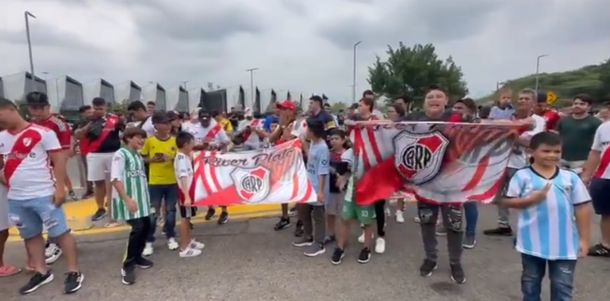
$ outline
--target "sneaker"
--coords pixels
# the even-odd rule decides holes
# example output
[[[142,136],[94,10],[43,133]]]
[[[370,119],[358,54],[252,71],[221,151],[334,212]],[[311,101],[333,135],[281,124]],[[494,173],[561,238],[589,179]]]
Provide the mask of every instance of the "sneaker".
[[[371,257],[371,253],[369,249],[366,247],[362,249],[357,260],[359,263],[364,264],[369,262]]]
[[[66,274],[66,278],[64,284],[65,284],[64,288],[64,292],[65,294],[69,294],[73,293],[77,291],[82,287],[82,283],[84,280],[84,276],[82,273],[78,272],[69,272],[67,273]]]
[[[461,264],[457,263],[458,264],[450,264],[451,272],[451,279],[458,284],[462,284],[466,282],[466,278],[463,270]]]
[[[212,207],[210,207],[207,212],[205,216],[205,220],[210,220],[215,214],[215,209]]]
[[[151,261],[142,257],[139,258],[135,260],[135,264],[138,268],[143,269],[149,269],[153,267],[154,265],[155,264]]]
[[[404,214],[402,210],[397,210],[396,213],[396,222],[399,223],[403,223],[405,222],[404,218]]]
[[[274,230],[277,231],[283,230],[291,226],[289,218],[284,218],[282,217],[279,222],[276,223],[274,227]]]
[[[201,242],[199,242],[194,239],[192,239],[189,245],[190,248],[192,248],[196,249],[201,250],[205,248],[205,244]]]
[[[101,209],[101,208],[97,210],[91,218],[92,221],[95,222],[100,220],[106,217],[107,213],[105,209]]]
[[[601,243],[598,243],[590,248],[588,251],[588,256],[601,257],[610,257],[610,248],[608,248]]]
[[[485,230],[483,233],[485,234],[483,235],[494,236],[511,236],[513,235],[512,228],[510,227],[497,227],[499,228]]]
[[[474,236],[466,236],[464,239],[463,243],[462,245],[464,249],[473,249],[476,245],[477,242]]]
[[[167,243],[169,251],[170,250],[175,250],[179,248],[179,245],[177,241],[172,237],[173,238],[169,238]]]
[[[421,223],[421,221],[419,217],[420,216],[415,216],[413,219],[414,223],[418,223],[417,224]]]
[[[331,236],[326,236],[323,241],[323,244],[326,245],[332,243],[336,241],[335,235],[329,235]]]
[[[147,242],[146,241],[145,247],[142,253],[143,256],[151,256],[154,252],[153,243]]]
[[[78,201],[78,198],[74,191],[69,191],[68,196],[69,194],[70,199],[73,201]]]
[[[309,247],[304,253],[305,256],[310,257],[314,257],[325,253],[326,250],[325,249],[324,245],[320,243],[315,243]]]
[[[135,270],[133,266],[129,266],[131,267],[121,269],[122,283],[125,285],[132,285],[134,284],[136,279],[135,274]]]
[[[313,245],[313,238],[302,238],[292,243],[293,246],[298,247],[308,247]]]
[[[226,224],[229,221],[229,217],[228,212],[224,212],[224,210],[220,215],[218,221],[217,220],[218,225]]]
[[[62,256],[63,252],[55,243],[50,243],[48,247],[46,248],[45,249],[45,263],[48,264],[52,264],[54,263]]]
[[[20,294],[25,295],[31,293],[35,291],[42,286],[49,283],[53,281],[54,277],[54,276],[49,269],[45,275],[44,273],[44,275],[39,272],[34,272],[36,273],[32,276],[27,284],[19,289]]]
[[[430,277],[437,268],[438,270],[438,266],[436,262],[431,261],[427,259],[426,258],[420,268],[420,275],[423,277]]]
[[[357,239],[359,243],[363,244],[365,241],[365,234],[363,231],[362,234],[357,238],[359,239]]]
[[[179,253],[179,257],[184,258],[194,257],[198,256],[202,254],[202,252],[201,250],[192,248],[190,246],[185,249],[180,251]]]
[[[339,265],[342,261],[345,255],[343,250],[338,247],[336,247],[331,258],[331,263],[335,265]]]
[[[385,251],[385,239],[381,237],[379,237],[376,239],[375,252],[379,254],[383,254]]]

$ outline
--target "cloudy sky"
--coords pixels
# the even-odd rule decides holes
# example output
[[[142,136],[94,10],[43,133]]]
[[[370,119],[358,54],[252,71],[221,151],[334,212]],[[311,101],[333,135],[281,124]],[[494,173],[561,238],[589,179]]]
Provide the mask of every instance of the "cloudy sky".
[[[308,93],[325,93],[334,101],[349,101],[351,97],[352,67],[352,45],[361,39],[357,60],[357,93],[367,88],[368,66],[374,62],[376,54],[384,57],[386,45],[433,43],[442,57],[452,56],[462,68],[472,96],[482,96],[494,89],[498,81],[534,73],[537,54],[548,53],[541,66],[542,71],[561,71],[601,62],[610,57],[610,0],[444,0],[312,0],[224,0],[220,1],[124,0],[3,0],[0,15],[0,75],[15,73],[29,69],[23,12],[28,9],[38,17],[31,24],[34,57],[37,75],[46,70],[49,78],[66,73],[85,83],[101,76],[116,84],[132,79],[141,84],[156,80],[171,89],[187,79],[191,88],[212,82],[223,87],[249,86],[249,76],[245,69],[252,67],[260,68],[255,74],[256,85],[262,88],[286,89]]]

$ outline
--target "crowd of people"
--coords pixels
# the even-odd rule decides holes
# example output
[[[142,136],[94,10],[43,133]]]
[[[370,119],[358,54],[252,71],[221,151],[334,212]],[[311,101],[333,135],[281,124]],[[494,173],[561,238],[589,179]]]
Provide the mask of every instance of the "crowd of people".
[[[422,109],[415,108],[408,96],[398,97],[382,112],[376,108],[376,95],[371,91],[364,91],[361,101],[336,115],[329,112],[326,100],[319,96],[311,96],[308,111],[301,115],[296,104],[289,100],[278,103],[274,112],[266,116],[255,115],[250,109],[225,113],[198,109],[190,113],[156,111],[154,103],[132,102],[128,108],[128,118],[109,113],[104,98],[93,98],[91,106],[83,106],[79,111],[82,119],[71,126],[59,115],[51,112],[47,95],[36,91],[25,96],[30,120],[24,118],[13,102],[0,98],[0,166],[3,170],[0,180],[0,202],[0,277],[14,275],[21,270],[1,261],[9,225],[15,225],[24,241],[27,254],[26,270],[34,275],[18,292],[27,294],[54,280],[54,275],[48,267],[62,255],[66,257],[67,270],[64,293],[73,293],[81,288],[84,278],[78,264],[76,241],[70,232],[62,206],[67,197],[77,199],[66,172],[67,157],[78,156],[86,168],[87,182],[85,196],[94,195],[98,207],[91,217],[93,221],[108,220],[107,227],[125,223],[131,227],[125,259],[121,263],[122,284],[130,285],[136,283],[136,268],[145,269],[152,267],[157,225],[161,226],[168,250],[176,250],[180,258],[201,256],[205,244],[193,239],[191,218],[198,214],[189,193],[193,177],[193,152],[204,150],[236,151],[261,149],[296,139],[301,139],[308,177],[316,193],[317,202],[298,205],[282,204],[282,213],[274,229],[280,231],[292,226],[291,217],[296,217],[293,246],[304,248],[303,255],[312,257],[324,254],[327,248],[334,245],[330,261],[337,266],[342,262],[354,223],[363,231],[356,240],[363,245],[357,261],[364,264],[371,260],[372,252],[385,253],[386,218],[394,214],[397,223],[404,223],[407,200],[398,198],[393,214],[389,200],[380,200],[369,206],[357,204],[354,192],[356,179],[352,171],[354,155],[349,138],[350,127],[357,121],[388,119],[395,122],[436,121],[479,123],[515,123],[528,127],[517,139],[510,155],[502,192],[497,195],[498,228],[483,231],[483,235],[514,236],[509,217],[509,208],[520,208],[515,247],[522,254],[523,274],[521,281],[524,300],[538,300],[547,263],[549,267],[552,300],[571,300],[574,269],[578,256],[610,256],[610,123],[590,114],[593,100],[585,94],[574,96],[569,112],[561,114],[548,106],[545,95],[529,89],[521,90],[514,102],[511,89],[500,89],[498,102],[492,107],[478,107],[472,99],[464,98],[450,104],[447,92],[433,85],[425,95]],[[476,248],[478,204],[474,202],[446,205],[432,204],[416,200],[417,212],[413,222],[419,223],[425,257],[419,271],[422,277],[429,277],[438,268],[437,236],[447,237],[451,279],[460,285],[467,281],[461,258],[463,250]],[[602,242],[589,247],[592,207],[601,217]],[[226,207],[221,207],[217,224],[228,223],[229,215]],[[216,208],[208,207],[204,218],[210,221],[216,214]],[[599,115],[609,111],[610,105],[604,104]],[[177,211],[182,219],[176,232]],[[42,236],[45,230],[49,237],[46,243]]]

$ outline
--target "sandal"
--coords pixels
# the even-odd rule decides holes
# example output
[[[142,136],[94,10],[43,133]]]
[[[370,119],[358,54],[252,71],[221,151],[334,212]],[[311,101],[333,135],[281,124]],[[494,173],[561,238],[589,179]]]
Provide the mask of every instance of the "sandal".
[[[12,276],[21,272],[21,269],[18,268],[14,266],[6,265],[0,267],[0,278]]]
[[[610,257],[610,249],[606,247],[601,243],[598,243],[589,249],[588,254],[589,256],[606,257]]]

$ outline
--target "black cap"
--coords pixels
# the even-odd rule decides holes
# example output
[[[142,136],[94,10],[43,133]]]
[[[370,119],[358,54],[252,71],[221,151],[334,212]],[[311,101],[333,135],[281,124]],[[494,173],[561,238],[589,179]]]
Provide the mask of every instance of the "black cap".
[[[323,106],[324,101],[322,97],[318,95],[314,95],[308,100],[319,102],[321,106],[322,104]]]
[[[26,102],[28,106],[46,106],[50,104],[48,98],[48,97],[45,93],[39,92],[31,92],[26,95]]]
[[[207,119],[211,118],[211,113],[208,111],[204,109],[200,109],[198,113],[198,118],[201,119]]]

